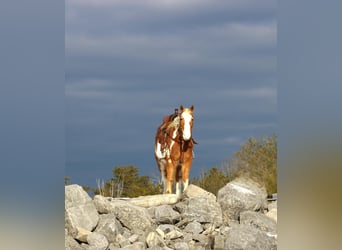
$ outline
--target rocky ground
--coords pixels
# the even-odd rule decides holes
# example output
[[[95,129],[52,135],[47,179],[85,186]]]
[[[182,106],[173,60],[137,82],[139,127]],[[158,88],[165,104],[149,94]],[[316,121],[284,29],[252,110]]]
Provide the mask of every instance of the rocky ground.
[[[127,199],[110,198],[97,195],[93,199],[78,185],[69,185],[65,187],[65,249],[76,250],[155,249],[177,249],[181,250],[196,249],[277,249],[277,202],[267,203],[267,195],[265,189],[252,181],[247,179],[235,179],[220,190],[216,196],[194,185],[190,185],[180,199],[174,195],[158,195]]]

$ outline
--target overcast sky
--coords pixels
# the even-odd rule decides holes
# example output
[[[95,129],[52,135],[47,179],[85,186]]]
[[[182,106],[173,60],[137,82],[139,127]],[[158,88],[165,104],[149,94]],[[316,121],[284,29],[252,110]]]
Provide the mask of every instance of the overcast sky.
[[[65,45],[66,75],[66,175],[71,177],[71,182],[95,187],[97,178],[106,180],[112,177],[112,168],[121,165],[134,165],[139,167],[140,174],[155,177],[159,175],[153,152],[155,133],[163,118],[181,104],[188,106],[195,104],[195,124],[193,130],[193,136],[198,143],[195,149],[195,158],[191,171],[191,176],[198,176],[204,168],[219,167],[237,151],[242,143],[252,136],[272,135],[277,132],[277,88],[276,69],[277,25],[275,0],[187,0],[129,0],[66,0]]]

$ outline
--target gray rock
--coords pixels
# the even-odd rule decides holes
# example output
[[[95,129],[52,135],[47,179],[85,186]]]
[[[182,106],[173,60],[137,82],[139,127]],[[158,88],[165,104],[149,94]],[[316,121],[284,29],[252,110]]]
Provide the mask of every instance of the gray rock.
[[[119,249],[132,250],[142,250],[146,249],[146,247],[145,243],[141,242],[136,242],[131,245],[126,246],[122,248]]]
[[[165,237],[168,240],[173,240],[179,238],[183,236],[183,233],[177,228],[175,228],[175,229],[166,234]]]
[[[185,242],[176,242],[174,245],[174,249],[177,250],[190,250],[190,249],[187,243]]]
[[[136,242],[139,238],[139,236],[135,234],[132,235],[127,239],[132,243]]]
[[[263,231],[275,233],[277,230],[277,226],[276,222],[264,214],[257,212],[249,211],[245,211],[240,213],[240,224],[250,225],[255,227]]]
[[[192,238],[196,241],[200,242],[203,245],[209,245],[209,237],[205,236],[207,235],[199,234],[193,234],[193,237]]]
[[[191,222],[184,228],[185,233],[186,232],[193,233],[195,234],[198,234],[202,232],[203,232],[203,228],[201,224],[199,222],[195,221]]]
[[[114,242],[117,235],[118,234],[123,230],[121,225],[119,221],[116,218],[114,214],[101,214],[99,218],[99,222],[95,230],[95,232],[97,232],[104,235],[107,239],[109,243],[110,243]]]
[[[66,185],[65,188],[65,226],[68,230],[69,234],[75,238],[78,232],[77,227],[79,227],[89,231],[92,231],[98,223],[99,217],[98,213],[94,204],[92,200],[89,196],[83,189],[80,185]]]
[[[185,197],[191,198],[198,197],[205,197],[214,201],[216,201],[216,196],[210,192],[207,191],[195,185],[191,184],[190,184],[187,189],[183,193]]]
[[[122,249],[120,247],[112,243],[110,243],[108,247],[108,250],[117,250]]]
[[[272,201],[274,202],[270,202],[267,207],[269,209],[267,210],[277,209],[277,201]]]
[[[261,186],[252,180],[244,178],[237,178],[229,183],[218,191],[218,195],[217,199],[222,208],[223,220],[226,225],[229,225],[233,223],[238,223],[239,216],[242,211],[255,211],[264,209],[267,205],[267,194],[265,188]]]
[[[225,243],[225,249],[236,250],[242,250],[240,249],[249,250],[273,250],[277,249],[276,242],[275,238],[270,236],[265,232],[253,227],[245,225],[233,225],[230,229],[227,235]]]
[[[70,235],[66,235],[65,238],[65,250],[82,250],[82,247],[78,244],[76,240],[71,237]]]
[[[276,222],[277,222],[277,201],[273,201],[275,202],[270,202],[272,203],[268,204],[268,212],[265,214],[272,219]]]
[[[74,238],[82,242],[83,242],[87,243],[87,239],[88,235],[92,232],[79,227],[77,227],[77,236],[75,237]]]
[[[224,250],[225,248],[225,237],[222,235],[216,235],[214,239],[214,248],[212,249],[217,250]]]
[[[212,200],[212,199],[205,197],[195,197],[193,198],[189,198],[187,202],[187,206],[185,209],[184,214],[183,212],[182,217],[186,218],[191,221],[196,221],[200,223],[213,223],[218,226],[222,225],[223,221],[222,216],[222,211],[220,206],[217,202]]]
[[[117,234],[115,242],[116,241],[118,244],[119,242],[120,247],[124,247],[125,246],[130,245],[130,241],[122,235],[121,234]]]
[[[155,232],[151,232],[147,235],[146,239],[146,243],[149,248],[157,247],[161,247],[162,248],[166,246],[163,240],[159,234]]]
[[[165,235],[170,232],[176,229],[177,227],[173,225],[169,224],[163,224],[158,226],[156,231],[159,232],[163,232],[161,233],[160,234],[160,235],[164,234]]]
[[[162,205],[160,206],[155,207],[155,211],[154,209],[155,214],[154,218],[156,219],[157,223],[161,224],[162,223],[174,223],[180,220],[180,214],[174,210],[172,208],[170,205]]]
[[[89,234],[87,238],[87,240],[89,244],[89,246],[94,248],[98,250],[105,250],[108,246],[109,244],[105,236],[101,234],[94,232],[90,234]]]
[[[149,229],[152,225],[152,219],[148,212],[146,208],[140,207],[132,204],[126,201],[110,199],[98,195],[94,197],[94,201],[95,205],[99,212],[104,213],[114,213],[116,217],[123,225],[129,229],[134,233],[140,234]]]

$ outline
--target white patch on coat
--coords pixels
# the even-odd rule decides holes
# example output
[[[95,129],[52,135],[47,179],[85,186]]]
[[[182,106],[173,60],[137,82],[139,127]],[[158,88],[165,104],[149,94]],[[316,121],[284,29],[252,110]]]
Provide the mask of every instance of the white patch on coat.
[[[184,120],[184,124],[183,137],[184,140],[189,140],[191,137],[191,129],[190,124],[192,117],[192,115],[186,112],[183,112],[182,115],[181,115]]]
[[[173,141],[172,139],[169,152],[169,157],[170,155],[171,154],[174,143],[174,141],[177,135],[178,134],[176,128],[173,133],[172,137]]]
[[[161,144],[158,142],[155,147],[155,154],[158,159],[160,159],[165,158],[165,154],[166,153],[162,152],[161,148]]]

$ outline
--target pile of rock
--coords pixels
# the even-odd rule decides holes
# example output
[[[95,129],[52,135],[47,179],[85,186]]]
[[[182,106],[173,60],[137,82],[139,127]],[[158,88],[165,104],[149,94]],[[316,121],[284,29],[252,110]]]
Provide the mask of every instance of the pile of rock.
[[[276,203],[267,204],[265,189],[250,180],[244,179],[237,179],[229,183],[218,192],[218,197],[194,185],[190,185],[179,200],[175,195],[158,195],[127,199],[120,199],[105,197],[98,195],[92,199],[79,185],[70,185],[65,187],[65,249],[76,250],[155,249],[261,249],[277,249],[276,212]]]

